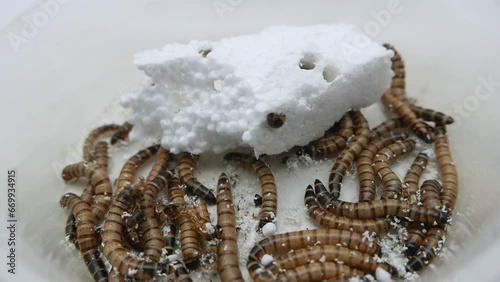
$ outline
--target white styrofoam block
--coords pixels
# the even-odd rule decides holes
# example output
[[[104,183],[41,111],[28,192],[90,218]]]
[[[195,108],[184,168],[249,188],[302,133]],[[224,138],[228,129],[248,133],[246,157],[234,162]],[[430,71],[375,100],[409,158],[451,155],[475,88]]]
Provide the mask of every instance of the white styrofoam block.
[[[122,97],[122,105],[134,110],[128,121],[135,125],[131,135],[132,139],[148,136],[162,138],[162,145],[175,153],[186,151],[197,154],[209,151],[218,153],[239,147],[252,147],[256,155],[281,153],[297,145],[304,145],[320,136],[351,108],[357,109],[365,107],[378,100],[388,86],[392,75],[390,68],[392,53],[363,35],[355,26],[337,24],[302,27],[277,26],[269,28],[257,34],[223,39],[219,41],[193,41],[187,44],[168,44],[160,50],[146,51],[135,56],[135,64],[151,78],[136,93]],[[271,128],[266,121],[267,114],[273,112],[286,114],[285,124],[279,128]],[[200,52],[209,51],[205,58]]]

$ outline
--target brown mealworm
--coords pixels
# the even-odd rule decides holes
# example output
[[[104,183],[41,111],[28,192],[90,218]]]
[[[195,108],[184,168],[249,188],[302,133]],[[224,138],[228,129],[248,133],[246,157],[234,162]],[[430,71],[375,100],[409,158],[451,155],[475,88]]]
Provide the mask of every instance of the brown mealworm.
[[[109,159],[108,150],[108,143],[105,141],[100,141],[98,142],[97,142],[91,154],[92,155],[91,159],[107,172],[108,172]]]
[[[255,280],[260,276],[265,278],[265,272],[260,262],[261,258],[266,254],[271,254],[285,252],[317,245],[339,245],[366,253],[373,256],[378,250],[378,245],[370,241],[360,233],[343,230],[331,229],[320,229],[318,230],[305,230],[280,234],[272,235],[260,241],[254,245],[249,254],[247,265],[248,270],[252,279]]]
[[[120,126],[119,127],[112,137],[110,142],[113,146],[115,144],[120,140],[125,140],[128,136],[130,132],[133,128],[133,125],[127,122]]]
[[[396,199],[384,199],[367,202],[351,203],[338,200],[331,195],[320,181],[316,178],[315,185],[315,190],[316,198],[318,201],[325,209],[338,215],[350,218],[365,219],[373,219],[390,215],[409,219],[431,224],[443,224],[447,222],[448,218],[448,213],[434,209],[429,209],[421,206]]]
[[[261,187],[262,202],[261,209],[258,217],[259,221],[259,228],[262,228],[266,223],[274,221],[277,211],[277,190],[274,175],[266,163],[251,156],[239,153],[229,153],[224,156],[225,161],[235,162],[243,167],[254,171],[259,179]]]
[[[244,281],[239,267],[238,258],[238,247],[237,242],[238,236],[236,228],[236,219],[230,182],[225,173],[222,173],[219,177],[217,187],[217,225],[221,228],[220,237],[220,241],[217,250],[217,268],[221,282],[238,281]]]
[[[441,187],[440,183],[435,180],[427,180],[422,183],[421,190],[421,201],[424,206],[428,208],[439,208],[443,205],[442,204],[439,197],[440,195]]]
[[[184,264],[179,260],[176,260],[169,264],[172,266],[175,278],[175,282],[191,282],[192,280],[189,275],[189,273]]]
[[[375,172],[381,180],[384,187],[384,190],[382,194],[382,199],[400,199],[402,192],[402,183],[398,176],[396,175],[390,167],[390,162],[397,158],[413,151],[416,142],[412,139],[408,140],[396,142],[382,149],[377,153],[373,159],[373,168]]]
[[[269,113],[266,118],[268,125],[272,128],[280,128],[285,123],[286,119],[286,115],[282,113]]]
[[[86,161],[91,161],[92,159],[92,152],[94,149],[96,141],[103,135],[109,132],[115,131],[119,129],[119,125],[113,124],[107,124],[109,125],[104,125],[97,128],[90,132],[88,136],[86,138],[84,142],[83,149],[83,159]]]
[[[331,133],[328,137],[321,138],[312,142],[305,146],[300,148],[297,152],[297,155],[309,155],[311,158],[316,159],[326,158],[331,156],[337,153],[345,147],[350,136],[352,136],[354,127],[353,122],[348,112],[339,120],[339,127],[336,131]]]
[[[408,257],[412,255],[416,252],[423,241],[425,236],[426,228],[425,224],[418,222],[410,222],[407,228],[407,239],[405,240],[405,244],[406,248],[405,253]]]
[[[424,152],[420,152],[414,160],[411,165],[404,178],[403,183],[403,188],[407,193],[403,192],[403,194],[406,194],[408,199],[411,204],[417,204],[418,202],[419,180],[428,163],[428,157]]]
[[[410,104],[410,109],[415,113],[417,117],[422,119],[426,121],[434,122],[438,125],[446,125],[451,124],[455,121],[452,117],[445,114],[441,112],[426,108],[421,107],[413,104]]]
[[[277,275],[277,281],[287,281],[291,282],[294,281],[299,282],[312,281],[321,281],[333,278],[340,279],[359,276],[363,276],[365,274],[363,272],[349,266],[341,264],[334,262],[328,262],[317,262],[300,265],[296,267],[287,270]]]
[[[367,230],[371,232],[381,233],[387,231],[391,226],[390,224],[391,220],[382,218],[362,220],[360,219],[351,219],[337,215],[327,211],[320,206],[316,199],[313,188],[310,184],[306,190],[304,199],[309,217],[322,227],[334,229],[349,230],[362,233]]]
[[[427,266],[437,255],[441,249],[444,242],[446,238],[446,232],[443,228],[439,227],[434,227],[428,231],[422,244],[417,252],[415,256],[410,259],[406,266],[407,271],[415,272],[419,271]]]
[[[329,189],[335,198],[339,198],[343,178],[346,172],[364,147],[367,145],[370,140],[370,129],[367,121],[360,111],[350,111],[349,113],[353,121],[355,129],[355,134],[352,140],[339,154],[330,172],[329,179]]]
[[[166,171],[170,162],[170,152],[166,149],[162,147],[158,150],[158,155],[156,160],[145,181],[145,183],[149,183],[159,175],[163,172]]]
[[[406,127],[403,120],[400,118],[394,118],[380,124],[372,129],[370,134],[371,140],[375,140],[375,139],[383,137],[388,134],[393,132],[394,130]]]
[[[89,179],[94,191],[94,196],[92,206],[92,213],[96,219],[97,222],[104,218],[110,204],[111,204],[112,188],[107,172],[98,165],[98,164],[90,162],[82,162],[67,166],[63,169],[62,176],[65,181],[84,176]]]
[[[104,229],[102,233],[103,245],[104,245],[103,252],[110,264],[117,269],[120,274],[138,279],[151,279],[157,275],[166,274],[171,271],[171,267],[167,264],[147,261],[141,261],[131,256],[123,246],[122,237],[122,232],[124,225],[122,215],[130,209],[134,203],[140,196],[142,192],[140,186],[132,185],[126,185],[116,197],[106,216],[104,223]]]
[[[77,238],[80,248],[80,252],[89,270],[95,281],[100,282],[108,281],[108,274],[103,262],[100,257],[97,247],[97,243],[95,230],[96,222],[88,204],[82,201],[80,197],[72,193],[68,193],[63,195],[60,201],[61,206],[69,209],[76,219],[77,232]]]
[[[200,259],[201,266],[206,273],[214,272],[216,268],[217,254],[217,243],[212,239],[215,239],[217,235],[215,231],[216,231],[216,227],[212,225],[209,212],[208,211],[207,206],[204,200],[197,198],[194,203],[194,212],[197,219],[195,221],[200,234],[202,239],[204,239],[202,245],[204,245]],[[211,227],[209,230],[209,226]]]
[[[360,202],[365,202],[375,200],[376,194],[376,187],[375,183],[376,177],[375,171],[373,167],[373,160],[376,154],[382,149],[390,145],[398,140],[402,140],[408,137],[405,133],[393,133],[391,132],[385,136],[377,138],[371,141],[361,152],[358,157],[357,162],[357,171],[358,173],[360,186],[359,199]]]
[[[216,198],[212,191],[199,182],[193,173],[195,165],[195,160],[196,156],[186,152],[180,154],[179,159],[178,171],[181,182],[187,186],[187,191],[203,199],[206,203],[211,205],[216,204]]]
[[[167,218],[164,212],[165,206],[157,203],[155,209],[156,218],[161,227],[165,244],[164,248],[169,256],[175,251],[176,240],[177,228],[175,222],[172,218]]]
[[[399,89],[404,90],[405,88],[405,71],[404,62],[401,57],[401,56],[397,50],[391,45],[387,43],[382,44],[386,49],[394,51],[394,55],[391,59],[392,63],[391,68],[394,71],[394,75],[391,81],[391,89]],[[406,100],[406,97],[404,93],[405,92],[401,93],[399,98]]]
[[[452,211],[455,205],[458,192],[458,177],[457,170],[453,161],[450,150],[448,140],[446,133],[445,128],[441,126],[437,126],[435,130],[435,134],[436,138],[435,147],[436,157],[439,171],[442,181],[442,190],[440,194],[440,201],[446,208],[450,212]]]

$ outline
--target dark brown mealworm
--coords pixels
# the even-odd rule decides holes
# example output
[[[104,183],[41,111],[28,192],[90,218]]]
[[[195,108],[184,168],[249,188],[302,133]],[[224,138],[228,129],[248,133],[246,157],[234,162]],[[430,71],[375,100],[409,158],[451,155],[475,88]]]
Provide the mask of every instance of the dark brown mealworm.
[[[408,257],[412,255],[416,252],[423,241],[425,236],[425,231],[426,233],[428,228],[427,228],[424,223],[416,222],[417,221],[409,223],[409,224],[407,228],[407,237],[405,241],[405,244],[406,248],[405,253]]]
[[[268,125],[272,128],[280,128],[285,123],[286,119],[286,115],[282,113],[269,113],[266,118]]]
[[[120,140],[124,140],[128,137],[129,133],[133,128],[133,125],[127,122],[124,123],[124,124],[120,126],[112,137],[110,142],[113,146],[115,144]]]
[[[439,197],[440,195],[441,187],[440,183],[435,180],[427,180],[422,183],[421,190],[421,201],[424,206],[424,207],[431,208],[441,208],[442,204]]]
[[[267,164],[260,160],[258,160],[252,156],[239,153],[229,153],[224,156],[224,160],[234,162],[243,167],[254,171],[259,179],[261,187],[262,202],[261,209],[258,217],[259,221],[259,228],[262,228],[266,223],[274,221],[277,213],[277,190],[274,176]]]
[[[169,256],[175,251],[177,227],[175,223],[175,220],[171,218],[167,218],[164,212],[165,208],[165,205],[157,203],[155,209],[156,218],[161,227],[165,244],[164,248]]]
[[[404,178],[403,183],[403,190],[404,188],[403,194],[407,194],[406,195],[408,199],[411,204],[417,204],[419,200],[418,198],[419,184],[420,178],[428,163],[428,157],[426,153],[420,152],[412,163]]]
[[[457,170],[453,161],[450,150],[448,140],[446,133],[445,128],[441,126],[436,126],[435,133],[436,138],[435,147],[436,157],[439,171],[442,181],[442,190],[440,194],[440,200],[445,207],[450,213],[452,211],[455,205],[458,192],[458,177]]]
[[[394,118],[381,123],[372,129],[370,134],[371,140],[374,140],[378,138],[385,137],[383,136],[390,134],[388,133],[393,133],[394,130],[402,128],[405,128],[406,126],[401,118]]]
[[[119,126],[120,125],[112,124],[108,124],[99,127],[90,132],[88,136],[86,138],[84,142],[83,149],[83,159],[86,161],[91,161],[92,159],[92,152],[94,149],[96,141],[103,135],[110,132],[118,130]]]
[[[181,182],[187,186],[188,193],[193,194],[205,200],[206,203],[211,205],[216,204],[216,198],[212,191],[199,182],[193,173],[195,165],[195,160],[196,156],[186,152],[180,154],[179,159],[178,171]]]
[[[346,172],[364,147],[367,145],[370,140],[370,131],[368,123],[360,111],[350,111],[349,113],[353,121],[355,128],[355,134],[352,140],[339,154],[330,172],[329,179],[329,188],[334,198],[339,198],[343,178]]]
[[[426,121],[430,121],[435,123],[438,125],[446,125],[451,124],[455,121],[452,117],[445,114],[441,112],[426,108],[421,107],[410,103],[409,105],[411,110],[415,113],[417,117],[422,119]]]
[[[439,227],[433,227],[428,231],[422,244],[417,252],[415,256],[410,259],[406,266],[407,271],[414,272],[419,271],[427,266],[437,255],[441,249],[445,241],[446,237],[446,233],[443,228]]]

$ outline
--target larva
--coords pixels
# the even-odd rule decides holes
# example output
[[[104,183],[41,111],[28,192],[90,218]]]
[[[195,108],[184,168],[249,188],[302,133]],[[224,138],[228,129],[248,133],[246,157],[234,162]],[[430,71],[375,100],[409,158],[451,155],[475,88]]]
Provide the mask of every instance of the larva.
[[[224,160],[234,162],[246,168],[254,171],[259,179],[261,187],[262,203],[260,213],[258,217],[259,221],[259,228],[262,228],[267,222],[273,222],[277,212],[277,190],[274,176],[269,167],[262,161],[251,156],[239,153],[229,153],[224,156]]]
[[[309,144],[299,149],[296,154],[299,155],[308,155],[314,159],[319,159],[329,157],[337,153],[345,147],[347,143],[348,138],[352,136],[353,132],[354,124],[348,112],[339,120],[339,127],[337,131],[333,132],[327,137],[321,138],[312,142]]]
[[[398,176],[396,175],[390,167],[390,162],[396,158],[404,155],[413,151],[415,145],[415,141],[410,139],[405,141],[396,142],[382,149],[377,153],[373,159],[373,168],[375,172],[381,180],[383,184],[384,188],[382,195],[382,199],[400,199],[402,192],[402,183]]]
[[[145,256],[156,262],[160,258],[164,244],[163,235],[155,216],[155,209],[156,203],[155,199],[159,191],[161,191],[169,182],[173,175],[172,171],[163,171],[151,181],[147,183],[142,196],[139,201],[139,208],[144,212],[144,218],[140,221],[139,230],[143,233],[142,240],[143,238],[144,252]]]
[[[161,227],[165,244],[165,249],[168,255],[172,254],[175,250],[176,241],[177,227],[174,220],[166,217],[164,212],[165,206],[157,203],[155,209],[156,218]]]
[[[268,125],[272,128],[280,128],[285,123],[286,119],[286,115],[282,113],[269,113],[266,118]]]
[[[410,108],[407,103],[396,97],[394,93],[391,92],[391,90],[386,90],[382,97],[383,103],[387,106],[393,111],[400,117],[401,117],[407,126],[422,140],[427,143],[432,143],[433,139],[432,134],[424,123],[420,121],[413,111]]]
[[[294,281],[298,282],[313,281],[321,281],[333,278],[340,279],[348,278],[358,276],[362,276],[365,274],[360,271],[346,265],[341,264],[334,262],[327,261],[325,262],[317,262],[304,264],[287,270],[277,275],[277,281],[287,281],[291,282]]]
[[[171,270],[169,265],[161,263],[146,261],[141,261],[129,255],[122,242],[122,230],[124,226],[122,215],[130,209],[141,193],[140,186],[132,185],[126,185],[116,197],[106,216],[104,223],[104,229],[102,233],[103,245],[103,253],[111,265],[117,269],[119,273],[125,276],[130,276],[137,279],[151,279],[158,275],[169,273]]]
[[[435,180],[427,180],[425,181],[424,181],[421,187],[421,201],[424,206],[428,208],[440,208],[442,205],[439,196],[441,190],[441,186],[440,183]]]
[[[239,267],[238,258],[238,247],[237,242],[238,236],[236,228],[236,219],[230,182],[225,173],[222,173],[219,177],[217,187],[217,225],[221,228],[220,237],[220,241],[217,250],[217,271],[222,282],[237,281],[244,281]]]
[[[108,172],[108,165],[109,161],[108,150],[108,143],[105,141],[100,141],[98,142],[97,142],[93,151],[92,152],[92,156],[91,160],[95,161],[99,166],[107,172]]]
[[[359,178],[360,188],[359,201],[362,202],[371,201],[375,199],[376,195],[376,187],[375,183],[376,177],[375,171],[373,167],[373,160],[376,154],[382,149],[397,141],[398,140],[402,140],[408,137],[405,133],[391,133],[383,137],[377,138],[371,141],[361,152],[358,157],[357,162],[357,170]]]
[[[407,238],[405,242],[406,249],[405,254],[408,256],[413,255],[418,249],[418,248],[422,243],[424,239],[425,235],[424,231],[426,232],[427,227],[423,223],[417,222],[410,222],[407,228]]]
[[[100,258],[97,248],[97,243],[95,230],[96,222],[88,204],[81,200],[81,198],[72,193],[68,193],[63,195],[60,201],[61,206],[69,209],[76,219],[77,230],[76,230],[78,242],[80,247],[80,252],[89,270],[95,281],[100,282],[108,281],[108,275],[103,262]]]
[[[214,240],[217,236],[216,227],[212,225],[209,212],[208,211],[207,206],[204,200],[197,198],[194,203],[194,210],[195,216],[199,219],[195,220],[200,235],[202,239],[204,239],[201,245],[203,245],[202,252],[200,259],[200,263],[202,268],[206,273],[210,273],[215,272],[216,268],[217,254],[217,245]]]
[[[192,280],[189,275],[189,273],[184,264],[179,260],[176,260],[169,264],[171,264],[174,274],[175,278],[175,282],[191,282]]]
[[[411,110],[415,113],[417,117],[422,119],[426,121],[430,121],[433,122],[438,125],[446,125],[451,124],[455,121],[454,120],[453,118],[441,112],[426,108],[421,107],[410,103],[409,105]]]
[[[110,268],[112,269],[109,272],[109,282],[123,282],[125,281],[125,277],[119,273],[114,270],[114,268]]]
[[[119,127],[112,137],[110,142],[113,146],[115,144],[120,140],[124,140],[128,137],[129,133],[133,128],[133,125],[127,122],[120,126]]]
[[[317,262],[338,262],[361,271],[374,275],[378,267],[393,275],[397,275],[397,270],[392,267],[388,264],[376,262],[371,255],[351,249],[340,246],[330,245],[319,245],[306,248],[298,249],[290,253],[278,257],[273,260],[273,264],[268,268],[275,274],[277,274],[283,270],[287,270],[295,268],[301,265]]]
[[[207,204],[211,205],[216,204],[216,198],[212,191],[199,182],[193,173],[195,165],[195,156],[189,153],[185,152],[180,154],[179,159],[178,171],[181,182],[187,186],[187,191],[205,200]]]
[[[370,140],[370,131],[368,123],[360,111],[350,111],[349,113],[354,123],[355,129],[355,134],[352,140],[339,154],[330,172],[329,179],[329,187],[331,192],[335,198],[339,198],[343,177],[355,159]]]
[[[320,181],[316,178],[315,185],[315,190],[316,198],[318,201],[325,209],[338,215],[350,218],[365,219],[373,219],[390,215],[413,220],[425,223],[434,224],[443,224],[447,222],[448,218],[448,213],[438,210],[425,208],[416,204],[409,204],[408,202],[395,199],[384,199],[367,202],[351,203],[338,200],[331,195]]]
[[[103,135],[110,132],[118,130],[119,126],[120,125],[112,124],[108,124],[99,127],[90,132],[88,136],[86,138],[84,142],[83,149],[83,159],[86,161],[91,161],[92,159],[92,152],[94,149],[96,141]]]
[[[272,235],[260,241],[254,245],[249,254],[247,265],[248,270],[252,279],[255,280],[258,276],[266,273],[260,263],[261,258],[266,254],[280,253],[307,247],[318,245],[340,245],[355,250],[366,253],[373,256],[378,250],[378,245],[368,240],[360,233],[343,230],[331,229],[319,229],[317,230],[305,230],[280,234]]]
[[[166,149],[162,147],[158,150],[158,155],[156,160],[154,164],[145,181],[146,183],[150,183],[154,179],[163,172],[166,171],[170,162],[170,152]]]
[[[199,245],[197,227],[194,222],[192,217],[187,213],[181,212],[180,206],[187,208],[184,199],[185,194],[180,187],[180,181],[175,177],[173,177],[168,188],[168,197],[171,203],[165,207],[165,213],[174,215],[177,226],[179,226],[181,238],[181,249],[183,260],[188,269],[196,269],[199,267],[200,247]]]
[[[126,162],[122,168],[118,177],[118,181],[117,182],[115,195],[118,195],[125,186],[133,183],[136,172],[138,167],[140,166],[148,160],[159,150],[160,146],[158,143],[145,149],[141,150],[134,155]]]
[[[410,259],[406,266],[406,270],[413,272],[419,271],[427,266],[437,255],[441,249],[445,241],[446,233],[443,228],[439,227],[433,227],[428,231],[422,244],[417,252],[415,256]]]
[[[92,213],[98,222],[103,219],[111,202],[112,188],[107,172],[98,165],[98,164],[90,162],[82,162],[67,166],[63,169],[62,176],[65,181],[66,181],[83,176],[89,178],[94,191],[94,197],[92,205]]]
[[[400,128],[404,128],[406,126],[401,118],[394,118],[380,124],[372,129],[370,134],[371,140],[375,140],[375,139],[383,137],[391,133],[395,130]]]
[[[435,147],[436,157],[439,171],[442,181],[442,190],[440,194],[440,201],[447,209],[450,213],[452,211],[455,205],[458,191],[458,177],[457,170],[453,161],[452,158],[446,133],[445,128],[441,126],[437,126],[435,130],[435,134],[436,138]]]
[[[411,204],[415,204],[418,203],[418,195],[417,195],[419,188],[419,181],[421,176],[427,165],[428,161],[428,157],[424,152],[420,152],[412,163],[404,178],[403,183],[403,187],[404,189],[403,194],[406,194],[408,199]]]
[[[391,89],[399,89],[404,90],[405,88],[405,71],[404,62],[401,57],[398,51],[391,45],[387,43],[382,44],[386,49],[394,51],[394,55],[391,59],[392,63],[391,67],[394,72],[394,75],[391,81]],[[406,100],[406,97],[403,91],[398,98],[403,98],[401,99]]]
[[[310,184],[306,190],[304,199],[309,217],[322,227],[345,230],[350,230],[362,233],[367,230],[371,232],[381,233],[387,231],[390,227],[390,219],[381,218],[364,220],[356,219],[351,219],[344,217],[342,217],[327,211],[322,208],[317,201],[314,192],[313,188]]]

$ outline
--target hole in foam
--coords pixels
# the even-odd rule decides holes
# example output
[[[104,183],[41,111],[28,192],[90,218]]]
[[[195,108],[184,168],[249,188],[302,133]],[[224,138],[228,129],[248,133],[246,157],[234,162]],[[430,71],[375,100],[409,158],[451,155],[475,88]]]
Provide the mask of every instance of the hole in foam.
[[[213,49],[209,48],[207,49],[203,49],[199,51],[199,54],[203,55],[201,56],[205,58],[207,57],[207,56],[212,50]]]
[[[324,69],[322,75],[323,73],[323,79],[324,77],[325,81],[329,83],[334,81],[337,76],[338,76],[339,72],[337,68],[335,66],[331,65],[327,65]]]
[[[305,53],[303,58],[299,61],[299,67],[302,69],[307,70],[311,70],[315,68],[315,64],[316,58],[314,54],[310,53]]]

